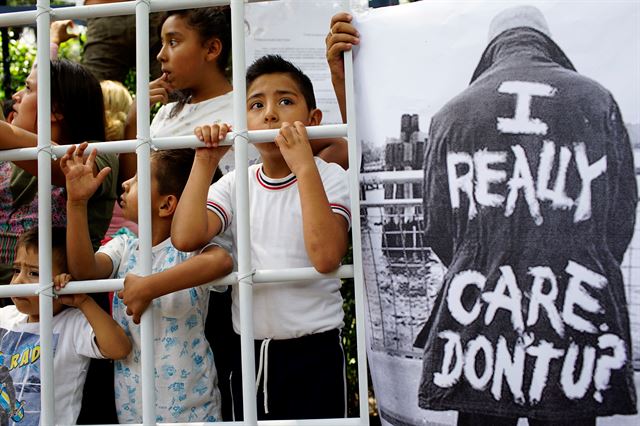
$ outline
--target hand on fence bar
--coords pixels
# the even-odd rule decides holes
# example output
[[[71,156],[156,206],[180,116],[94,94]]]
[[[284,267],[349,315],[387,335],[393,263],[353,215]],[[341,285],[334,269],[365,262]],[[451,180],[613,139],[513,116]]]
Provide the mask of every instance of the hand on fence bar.
[[[331,20],[329,33],[325,39],[327,61],[331,72],[332,82],[340,109],[343,122],[346,123],[346,107],[344,59],[344,52],[351,50],[352,46],[359,44],[359,33],[351,23],[352,17],[349,13],[343,12],[333,16]]]
[[[114,359],[121,359],[126,357],[131,351],[132,345],[123,328],[118,325],[109,313],[105,312],[95,301],[95,300],[86,294],[59,295],[58,299],[62,304],[74,307],[80,310],[86,318],[93,330],[96,343],[100,352],[105,358]],[[69,274],[63,273],[54,277],[54,287],[56,291],[62,290],[72,278]]]
[[[118,295],[126,306],[126,314],[132,317],[134,323],[139,325],[141,317],[153,299],[147,290],[150,284],[146,278],[130,273],[126,275],[124,282],[124,289],[118,292]]]
[[[74,307],[79,308],[81,304],[85,302],[85,298],[86,299],[90,297],[86,294],[73,294],[69,295],[61,295],[57,296],[60,302],[65,305]],[[66,286],[72,279],[71,275],[66,273],[56,275],[53,279],[54,281],[54,287],[56,292],[60,290]]]
[[[299,120],[292,124],[285,122],[283,123],[279,134],[276,136],[275,141],[291,171],[297,176],[303,169],[311,168],[316,169],[316,167],[305,126]]]
[[[224,140],[227,134],[232,128],[232,126],[224,123],[221,124],[207,125],[196,127],[194,132],[198,139],[204,143],[206,148],[218,148],[220,142]],[[204,159],[203,154],[208,155],[209,151],[203,148],[196,148],[196,155]],[[219,156],[216,152],[215,157],[221,158],[231,146],[221,147]]]

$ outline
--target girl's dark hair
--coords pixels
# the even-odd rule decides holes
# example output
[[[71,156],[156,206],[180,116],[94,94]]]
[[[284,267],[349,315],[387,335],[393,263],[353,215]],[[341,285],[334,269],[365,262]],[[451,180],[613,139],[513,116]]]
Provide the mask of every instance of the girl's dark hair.
[[[105,141],[105,133],[104,105],[101,87],[97,79],[83,66],[77,63],[66,60],[52,60],[51,65],[51,89],[52,113],[56,113],[62,116],[61,126],[62,136],[61,142],[65,144],[77,144],[87,141]]]
[[[217,65],[220,71],[225,74],[230,61],[231,43],[231,14],[229,6],[219,6],[194,9],[167,11],[161,22],[160,29],[169,16],[178,16],[182,18],[186,24],[198,33],[202,44],[215,37],[220,40],[222,47],[220,54],[217,60]],[[176,90],[173,95],[177,98],[177,103],[170,113],[170,117],[173,117],[180,112],[186,103],[190,100],[191,96],[190,90]]]

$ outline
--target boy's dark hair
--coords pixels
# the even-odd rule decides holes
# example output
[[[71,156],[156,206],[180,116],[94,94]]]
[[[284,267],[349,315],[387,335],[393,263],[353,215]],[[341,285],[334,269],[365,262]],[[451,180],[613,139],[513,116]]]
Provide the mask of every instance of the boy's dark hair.
[[[85,141],[105,141],[105,122],[104,105],[101,87],[97,79],[81,64],[62,59],[51,61],[51,90],[52,112],[62,114],[61,128],[62,132],[61,140],[68,144],[79,144]]]
[[[220,71],[224,74],[230,62],[231,42],[231,12],[229,6],[219,6],[217,7],[211,7],[169,11],[165,13],[161,21],[160,30],[165,21],[172,15],[176,15],[182,18],[186,23],[190,27],[198,33],[203,44],[207,41],[213,38],[219,39],[223,48],[217,60],[217,65]],[[170,113],[171,118],[181,111],[192,95],[189,90],[177,90],[173,94],[177,99],[177,103]]]
[[[179,199],[186,184],[191,170],[195,154],[195,150],[188,148],[180,149],[153,151],[151,153],[151,159],[155,161],[153,174],[157,182],[158,191],[160,195],[174,195]],[[218,180],[222,175],[219,169],[216,169],[212,183]]]
[[[195,150],[188,148],[180,149],[152,151],[151,158],[154,162],[153,176],[156,179],[159,195],[174,195],[179,199],[188,179],[195,154]]]
[[[281,73],[288,74],[296,83],[306,102],[307,106],[310,111],[316,108],[316,101],[313,88],[313,84],[307,75],[303,73],[300,69],[290,62],[277,55],[266,55],[253,62],[247,70],[246,77],[246,87],[249,88],[252,83],[258,78],[264,75]]]
[[[66,229],[61,227],[53,227],[51,231],[52,235],[52,258],[61,268],[63,272],[67,272],[66,241]],[[38,227],[33,227],[20,235],[17,242],[16,251],[21,247],[32,250],[39,251],[38,231]]]

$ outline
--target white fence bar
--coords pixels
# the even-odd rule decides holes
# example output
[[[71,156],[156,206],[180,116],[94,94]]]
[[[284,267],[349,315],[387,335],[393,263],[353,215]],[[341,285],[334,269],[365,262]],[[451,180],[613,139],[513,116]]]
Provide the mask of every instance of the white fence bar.
[[[152,149],[159,149],[194,148],[202,146],[202,142],[198,140],[195,136],[177,136],[175,137],[164,137],[151,139],[151,143]],[[101,153],[131,153],[135,152],[138,141],[132,139],[130,140],[99,142],[91,143],[89,150],[96,149]],[[316,139],[347,136],[347,126],[343,124],[335,125],[311,126],[307,127],[307,131],[310,139]],[[8,150],[0,151],[0,161],[17,161],[33,159],[37,159],[37,148],[21,148]],[[248,138],[251,143],[259,143],[272,142],[279,131],[279,129],[268,130],[248,131]],[[71,145],[58,145],[52,147],[52,153],[60,159]],[[220,145],[231,145],[236,134],[229,134]]]
[[[377,183],[422,183],[424,176],[424,172],[421,170],[403,170],[401,171],[383,171],[363,173],[362,176],[362,182],[366,184]]]
[[[139,247],[142,275],[146,276],[152,273],[151,183],[150,164],[150,128],[149,77],[149,17],[150,5],[149,0],[137,0],[136,5],[136,68],[137,136],[138,144],[136,149],[137,163]],[[141,367],[143,423],[147,425],[156,425],[155,393],[154,325],[153,320],[154,303],[151,303],[141,317],[140,329],[141,337]]]
[[[359,194],[359,159],[357,149],[358,141],[356,127],[355,92],[354,84],[352,51],[344,52],[348,133],[349,175],[350,199],[351,205],[352,243],[354,274],[354,290],[356,314],[357,352],[358,377],[359,385],[359,409],[360,418],[367,426],[369,423],[367,364],[365,345],[364,282],[362,264],[362,257]]]
[[[324,278],[352,278],[354,275],[354,270],[353,265],[346,265],[339,267],[336,271],[326,274],[320,274],[312,267],[301,268],[282,270],[256,270],[253,279],[253,283],[267,283],[279,281],[313,280]]]
[[[51,18],[52,20],[73,19],[83,19],[99,17],[126,15],[134,14],[136,9],[136,1],[102,4],[87,6],[62,7],[53,9]],[[152,0],[150,10],[152,12],[205,7],[210,6],[225,5],[229,4],[229,0]],[[0,15],[0,27],[11,26],[24,26],[33,24],[38,12],[36,9],[32,11],[23,11]]]
[[[41,376],[41,406],[40,421],[42,425],[50,425],[55,423],[53,352],[52,309],[52,292],[50,286],[53,280],[51,267],[52,263],[51,217],[51,155],[49,150],[51,145],[51,110],[49,28],[50,23],[49,8],[49,0],[37,0],[37,17],[36,21],[38,38],[37,43],[37,96],[38,162],[38,220],[40,225],[38,238],[39,248],[39,265],[43,266],[40,270],[39,321],[41,356],[40,360]]]
[[[256,270],[253,280],[254,283],[272,283],[277,286],[279,282],[315,280],[323,278],[352,278],[354,270],[352,265],[343,265],[335,271],[327,274],[320,274],[313,267],[284,270]],[[84,293],[113,292],[123,289],[123,285],[124,279],[104,279],[100,280],[93,280],[71,281],[62,289],[54,293],[61,295]],[[0,286],[0,297],[11,297],[15,296],[19,297],[30,296],[37,294],[40,284],[14,284]],[[208,286],[236,285],[238,281],[238,272],[232,272],[226,276],[201,286]]]
[[[257,423],[256,396],[256,384],[253,315],[253,288],[252,265],[250,245],[249,189],[248,182],[248,147],[246,105],[246,74],[244,35],[244,0],[231,0],[231,13],[233,80],[233,97],[235,136],[234,142],[237,209],[235,213],[237,222],[237,247],[238,261],[240,312],[243,415],[244,423],[252,425]]]
[[[424,199],[387,199],[383,201],[368,201],[364,200],[360,202],[361,207],[374,207],[397,206],[409,206],[422,205]]]

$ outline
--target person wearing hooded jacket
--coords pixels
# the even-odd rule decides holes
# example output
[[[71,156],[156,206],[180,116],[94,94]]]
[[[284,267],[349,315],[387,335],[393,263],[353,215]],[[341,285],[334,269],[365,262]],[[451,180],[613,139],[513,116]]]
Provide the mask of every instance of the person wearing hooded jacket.
[[[545,18],[538,9],[524,5],[501,12],[491,23],[490,41],[474,73],[469,87],[449,102],[432,119],[424,167],[425,246],[430,246],[449,269],[431,315],[415,344],[424,348],[423,369],[418,402],[423,409],[459,411],[458,424],[516,425],[519,417],[528,417],[530,424],[595,424],[595,417],[636,413],[629,322],[620,264],[633,234],[638,197],[630,141],[619,109],[612,95],[598,83],[578,73],[566,55],[550,37]]]

